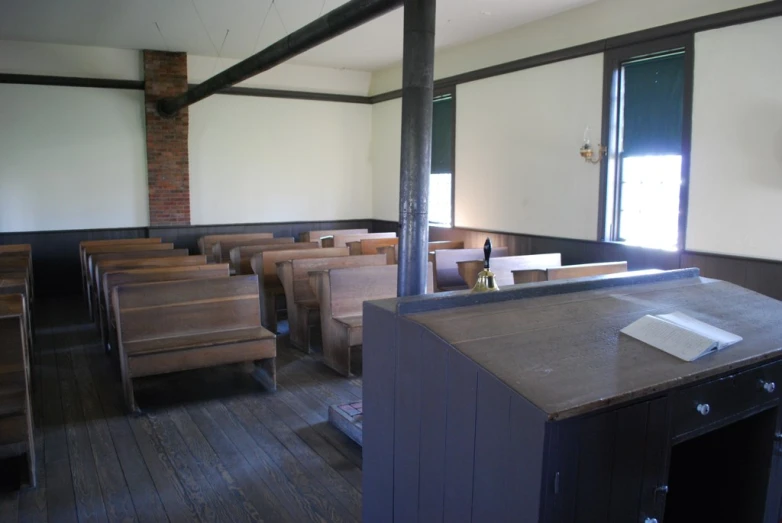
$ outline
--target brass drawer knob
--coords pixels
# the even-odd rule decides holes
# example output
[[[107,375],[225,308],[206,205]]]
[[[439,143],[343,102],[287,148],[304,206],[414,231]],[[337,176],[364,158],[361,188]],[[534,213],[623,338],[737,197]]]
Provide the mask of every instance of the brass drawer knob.
[[[647,517],[644,521],[644,523],[658,523],[658,522],[657,518]]]
[[[710,408],[709,404],[705,403],[701,404],[698,404],[696,407],[697,412],[702,415],[705,416],[709,414],[710,412]]]
[[[767,392],[768,393],[773,393],[775,390],[775,382],[773,382],[761,381],[763,390]]]

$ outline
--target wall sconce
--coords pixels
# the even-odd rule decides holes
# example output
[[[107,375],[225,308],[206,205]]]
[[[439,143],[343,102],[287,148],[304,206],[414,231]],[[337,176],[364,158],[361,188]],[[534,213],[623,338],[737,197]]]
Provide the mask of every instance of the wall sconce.
[[[590,128],[587,126],[584,133],[584,142],[579,151],[582,158],[587,162],[592,164],[596,164],[600,163],[607,153],[607,147],[601,144],[598,144],[597,149],[593,149],[591,145],[590,134]]]

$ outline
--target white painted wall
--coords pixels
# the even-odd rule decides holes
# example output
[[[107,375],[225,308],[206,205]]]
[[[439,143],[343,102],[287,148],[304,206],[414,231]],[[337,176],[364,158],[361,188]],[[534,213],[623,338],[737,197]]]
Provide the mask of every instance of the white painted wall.
[[[239,87],[249,87],[356,95],[364,96],[368,95],[371,76],[370,72],[311,66],[289,63],[284,63],[238,84]],[[239,60],[212,57],[188,55],[188,75],[190,83],[199,83],[211,77],[225,69],[236,64]]]
[[[142,52],[132,50],[32,42],[0,41],[0,73],[45,75],[125,80],[143,80]]]
[[[600,0],[594,3],[466,44],[443,49],[436,53],[435,64],[435,78],[441,78],[481,68],[627,33],[759,3],[764,0]],[[371,93],[378,94],[401,88],[401,63],[393,67],[373,73]]]
[[[0,232],[125,227],[148,226],[147,174],[143,112],[143,93],[137,91],[18,85],[0,85],[0,217]]]
[[[368,218],[372,212],[372,179],[369,155],[372,126],[372,109],[370,105],[304,101],[222,95],[216,95],[190,107],[190,163],[191,217],[193,224],[214,224],[352,219]]]
[[[372,139],[371,150],[373,185],[373,217],[380,220],[399,221],[399,187],[401,152],[401,98],[372,105]]]
[[[578,154],[585,127],[590,125],[595,142],[600,135],[603,56],[594,55],[457,86],[455,212],[456,226],[570,238],[595,239],[597,233],[599,166],[585,164]]]
[[[782,243],[779,239],[782,213],[782,17],[696,34],[692,151],[687,239],[687,249],[699,251],[782,260]]]

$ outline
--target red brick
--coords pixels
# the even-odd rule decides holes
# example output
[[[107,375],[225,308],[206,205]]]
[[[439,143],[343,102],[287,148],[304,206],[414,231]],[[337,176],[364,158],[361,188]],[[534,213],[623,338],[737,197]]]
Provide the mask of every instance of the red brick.
[[[154,51],[144,51],[146,133],[147,141],[148,185],[150,225],[182,225],[190,224],[190,210],[188,136],[189,115],[187,109],[182,109],[174,118],[162,118],[157,113],[155,105],[160,98],[179,94],[187,90],[187,58],[185,53],[174,53]]]

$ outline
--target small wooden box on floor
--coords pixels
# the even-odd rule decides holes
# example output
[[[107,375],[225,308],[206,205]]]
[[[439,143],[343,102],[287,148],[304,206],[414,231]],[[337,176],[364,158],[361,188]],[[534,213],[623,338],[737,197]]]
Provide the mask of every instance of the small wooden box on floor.
[[[665,272],[650,271],[526,285],[486,294],[460,293],[368,302],[364,305],[363,410],[363,520],[375,523],[398,521],[547,522],[706,522],[777,523],[782,499],[782,455],[777,435],[782,427],[782,303],[726,282],[700,278],[696,269]],[[744,337],[742,342],[689,364],[618,332],[644,315],[679,311]]]

